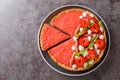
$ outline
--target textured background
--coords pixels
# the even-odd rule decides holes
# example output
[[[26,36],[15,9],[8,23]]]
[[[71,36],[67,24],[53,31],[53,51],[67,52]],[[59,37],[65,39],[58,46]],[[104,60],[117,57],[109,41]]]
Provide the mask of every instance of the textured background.
[[[120,80],[120,29],[120,0],[0,0],[0,80]],[[37,35],[39,27],[39,26],[44,18],[48,13],[56,8],[67,4],[78,4],[86,6],[94,10],[102,16],[102,17],[106,22],[109,28],[111,35],[111,48],[108,56],[104,63],[95,71],[90,74],[80,77],[70,77],[62,75],[54,71],[44,62],[39,53],[37,45]]]

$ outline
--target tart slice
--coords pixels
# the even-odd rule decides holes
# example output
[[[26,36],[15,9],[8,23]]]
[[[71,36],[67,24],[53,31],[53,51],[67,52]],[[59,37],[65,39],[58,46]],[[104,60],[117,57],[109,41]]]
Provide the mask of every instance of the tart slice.
[[[72,46],[76,43],[74,43],[73,39],[69,39],[71,40],[68,40],[65,42],[53,48],[48,51],[49,54],[53,60],[54,61],[60,66],[66,69],[71,70],[72,70],[70,60],[71,62],[72,54],[73,56]]]
[[[70,38],[69,36],[58,30],[52,27],[48,24],[45,23],[42,28],[41,32],[40,36],[41,34],[40,38],[40,42],[42,50],[46,50],[51,47],[61,42]]]

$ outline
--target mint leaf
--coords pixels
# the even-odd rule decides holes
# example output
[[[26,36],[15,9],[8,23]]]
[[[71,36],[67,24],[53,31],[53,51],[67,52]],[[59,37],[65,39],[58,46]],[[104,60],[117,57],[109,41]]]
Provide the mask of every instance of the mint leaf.
[[[89,65],[93,65],[92,64],[94,61],[94,59],[91,59],[88,61]]]
[[[88,49],[84,49],[80,51],[80,55],[81,53],[83,55],[87,50]]]
[[[87,50],[88,49],[84,49],[80,51],[76,53],[75,52],[75,56],[79,56],[84,54]]]
[[[89,26],[88,24],[88,30],[94,23],[95,22],[90,22]]]
[[[102,21],[99,21],[98,24],[100,27],[102,25]]]
[[[98,39],[98,35],[95,35],[92,41],[88,46],[88,48],[92,48],[94,44],[94,42]]]
[[[83,31],[81,32],[77,32],[79,33],[75,34],[75,38],[76,36],[77,38],[83,34],[85,32]]]
[[[84,31],[88,30],[88,27],[87,27],[82,30]]]
[[[96,36],[94,37],[92,42],[94,42],[98,39],[98,35],[94,35]]]
[[[76,55],[74,56],[80,56],[79,52],[78,52],[74,54]]]
[[[91,64],[95,61],[92,59],[91,59],[87,62],[86,63],[86,69],[88,69],[94,64]]]
[[[99,21],[98,23],[99,27],[103,28],[102,21]]]
[[[89,63],[87,61],[86,69],[89,69],[90,67]]]
[[[77,32],[79,33],[75,34],[75,38],[76,36],[77,38],[83,34],[84,32],[85,31],[89,29],[94,23],[93,21],[92,23],[91,23],[85,28],[84,28],[82,32]]]
[[[91,42],[88,47],[91,48],[93,47],[94,43],[95,42]]]

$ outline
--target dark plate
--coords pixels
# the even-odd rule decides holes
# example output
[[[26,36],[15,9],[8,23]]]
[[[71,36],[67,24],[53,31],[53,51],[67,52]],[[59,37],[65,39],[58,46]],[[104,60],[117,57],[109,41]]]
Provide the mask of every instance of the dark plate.
[[[43,21],[40,26],[40,28],[38,34],[38,47],[41,55],[44,60],[51,68],[59,73],[70,76],[81,76],[89,73],[92,72],[98,68],[104,61],[108,54],[110,47],[110,36],[108,28],[105,22],[100,16],[100,15],[91,9],[87,7],[79,5],[65,5],[67,6],[63,6],[56,9],[49,14],[47,16]],[[94,66],[87,70],[82,71],[78,71],[74,72],[76,71],[71,71],[64,69],[56,64],[50,57],[48,53],[46,52],[48,51],[42,51],[41,47],[40,46],[39,39],[40,35],[39,35],[41,30],[41,26],[42,27],[44,23],[49,23],[54,16],[55,16],[60,12],[64,10],[71,9],[72,8],[76,8],[83,9],[89,11],[95,15],[96,15],[98,19],[102,21],[105,29],[106,31],[107,40],[107,44],[105,45],[107,45],[103,56],[99,62],[94,65]]]

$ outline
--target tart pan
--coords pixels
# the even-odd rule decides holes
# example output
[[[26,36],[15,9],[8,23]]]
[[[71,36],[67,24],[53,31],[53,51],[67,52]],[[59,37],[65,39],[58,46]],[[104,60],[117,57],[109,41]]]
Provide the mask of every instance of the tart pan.
[[[108,54],[110,47],[110,34],[107,26],[105,22],[99,14],[93,10],[87,7],[80,5],[64,5],[66,6],[62,6],[54,10],[47,15],[42,22],[39,29],[38,34],[38,42],[37,40],[38,44],[39,51],[42,57],[47,64],[54,70],[59,73],[64,74],[62,75],[75,76],[80,76],[88,74],[96,70],[105,60]],[[44,23],[50,23],[50,22],[54,16],[55,16],[62,11],[69,9],[73,9],[71,8],[83,9],[88,11],[92,13],[97,16],[97,18],[103,22],[103,25],[106,32],[107,43],[106,44],[106,48],[104,52],[104,54],[98,63],[97,63],[92,67],[89,69],[82,71],[70,71],[63,68],[57,65],[51,58],[47,52],[48,51],[43,51],[40,46],[40,38],[39,40],[40,36],[41,28],[42,27]]]

